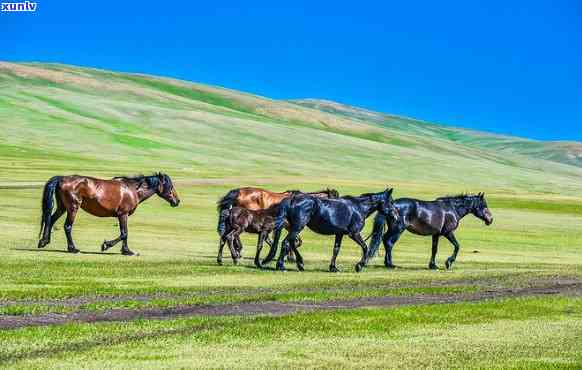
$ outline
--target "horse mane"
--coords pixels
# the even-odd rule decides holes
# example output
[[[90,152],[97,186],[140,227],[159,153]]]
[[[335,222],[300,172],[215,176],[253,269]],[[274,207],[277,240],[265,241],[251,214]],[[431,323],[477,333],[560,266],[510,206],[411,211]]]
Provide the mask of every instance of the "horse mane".
[[[370,198],[374,196],[376,196],[380,193],[363,193],[358,196],[346,195],[341,197],[342,199],[355,200],[359,200],[362,198]]]
[[[448,195],[436,198],[435,200],[445,201],[456,200],[465,200],[478,197],[478,195],[466,193],[459,193],[461,194],[452,195]]]
[[[300,190],[286,190],[285,193],[289,193],[293,196],[304,194],[310,195],[315,194],[321,194],[323,193],[328,194],[329,198],[339,198],[339,192],[335,189],[326,188],[318,191],[309,192],[305,192]]]
[[[326,188],[326,189],[319,192],[323,193],[327,193],[330,198],[339,198],[340,196],[339,192],[335,189],[330,188]]]
[[[112,180],[116,180],[132,182],[140,182],[144,180],[146,176],[142,174],[136,174],[138,175],[128,176],[117,176],[112,178]]]
[[[159,181],[158,177],[164,174],[157,172],[152,175],[148,176],[141,174],[130,176],[121,176],[113,177],[112,180],[114,180],[132,183],[137,183],[139,187],[145,183],[151,188],[158,186]]]
[[[458,205],[461,204],[471,207],[482,205],[483,201],[480,195],[465,193],[454,195],[449,195],[437,198],[434,200],[439,201],[452,202]]]
[[[299,190],[287,190],[283,193],[289,193],[294,196],[296,195],[303,194],[305,193]]]

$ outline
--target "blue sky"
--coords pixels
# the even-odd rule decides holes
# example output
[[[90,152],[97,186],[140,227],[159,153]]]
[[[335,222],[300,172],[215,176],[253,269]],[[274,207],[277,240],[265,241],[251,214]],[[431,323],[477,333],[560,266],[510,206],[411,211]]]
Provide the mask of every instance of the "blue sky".
[[[294,0],[285,2],[271,1],[209,2],[187,1],[140,2],[100,1],[38,1],[37,13],[0,13],[0,60],[55,62],[169,76],[242,90],[274,98],[322,98],[440,123],[541,139],[582,140],[582,1],[430,1],[425,2],[311,1]]]

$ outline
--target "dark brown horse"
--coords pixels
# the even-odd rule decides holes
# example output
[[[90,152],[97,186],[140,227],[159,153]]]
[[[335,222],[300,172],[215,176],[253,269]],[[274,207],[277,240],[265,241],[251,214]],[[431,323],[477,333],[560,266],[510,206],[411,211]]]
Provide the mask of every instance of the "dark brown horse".
[[[254,263],[257,267],[261,267],[259,257],[264,243],[269,235],[275,228],[275,221],[280,207],[280,203],[267,209],[261,210],[251,210],[240,207],[234,207],[229,210],[229,214],[226,223],[226,229],[220,239],[217,262],[222,265],[223,250],[225,243],[227,243],[231,253],[234,263],[238,264],[243,246],[239,236],[244,232],[258,234],[257,247]],[[296,248],[301,246],[297,243]]]
[[[64,229],[66,234],[68,251],[72,253],[79,253],[72,239],[72,230],[77,212],[81,208],[88,213],[98,217],[117,217],[119,221],[120,237],[110,241],[104,241],[101,247],[103,252],[122,241],[122,255],[134,255],[128,247],[127,242],[128,233],[127,226],[128,217],[133,214],[140,203],[156,194],[170,203],[172,207],[178,206],[180,201],[169,176],[163,173],[159,173],[151,176],[118,177],[108,180],[76,175],[70,176],[56,176],[52,178],[45,184],[42,202],[42,217],[38,248],[42,248],[50,243],[51,231],[57,220],[66,212],[67,216]],[[55,198],[57,209],[52,213]]]
[[[337,190],[333,189],[327,189],[315,192],[304,193],[297,190],[290,190],[283,192],[273,192],[262,188],[246,187],[231,190],[217,202],[217,207],[219,215],[218,227],[217,228],[218,233],[221,237],[225,235],[226,223],[229,214],[228,210],[235,206],[252,210],[260,210],[267,209],[278,204],[285,199],[293,195],[302,194],[307,194],[322,198],[338,198],[339,194]],[[294,259],[292,249],[290,252],[290,259]],[[267,236],[265,242],[270,245],[271,244]],[[301,240],[296,241],[300,244]]]
[[[394,207],[398,210],[400,217],[398,221],[388,222],[388,230],[384,233],[385,226],[387,223],[384,215],[378,213],[375,218],[369,252],[369,257],[375,256],[381,241],[383,242],[386,252],[384,264],[388,268],[394,268],[392,261],[392,250],[394,245],[399,239],[402,233],[407,230],[412,233],[423,236],[432,236],[432,251],[429,265],[429,269],[437,269],[436,256],[438,249],[438,243],[441,236],[445,237],[454,247],[453,254],[445,261],[445,268],[450,269],[455,261],[461,247],[454,234],[455,230],[459,227],[461,219],[470,214],[482,220],[487,225],[491,225],[494,217],[488,207],[484,192],[477,195],[464,195],[441,197],[433,201],[425,201],[409,198],[402,198],[394,201]]]

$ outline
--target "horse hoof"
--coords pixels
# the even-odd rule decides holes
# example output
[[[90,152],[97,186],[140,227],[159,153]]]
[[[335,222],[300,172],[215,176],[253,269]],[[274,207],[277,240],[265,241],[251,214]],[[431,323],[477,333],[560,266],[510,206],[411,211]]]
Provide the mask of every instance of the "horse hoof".
[[[298,264],[297,267],[299,271],[303,272],[304,270],[304,265],[302,264]]]
[[[78,249],[73,247],[74,248],[68,248],[68,252],[71,253],[78,253],[81,251],[79,250]]]
[[[452,266],[453,262],[452,260],[448,259],[447,259],[445,263],[445,266],[447,270],[450,270]]]
[[[239,258],[235,259],[234,258],[233,263],[234,265],[238,265],[240,260],[239,259]]]
[[[359,263],[358,262],[355,266],[355,271],[359,273],[360,272],[362,271],[364,267],[363,264]]]
[[[388,269],[395,269],[396,267],[395,265],[391,264],[385,264],[385,267]]]
[[[276,267],[276,270],[284,272],[285,271],[287,270],[285,268],[284,265],[279,265],[279,263]]]
[[[435,264],[429,264],[428,268],[431,270],[438,270],[438,266]]]
[[[108,241],[104,241],[101,246],[101,251],[103,252],[110,248],[111,246],[106,242]]]
[[[135,253],[130,250],[122,250],[121,254],[125,256],[132,256],[136,255]]]
[[[223,265],[223,263],[221,259],[217,259],[217,264],[221,266]]]
[[[339,269],[335,266],[330,266],[329,269],[330,272],[334,273],[338,273],[339,271]]]
[[[37,247],[40,249],[45,247],[45,246],[49,244],[49,242],[44,240],[39,240]]]

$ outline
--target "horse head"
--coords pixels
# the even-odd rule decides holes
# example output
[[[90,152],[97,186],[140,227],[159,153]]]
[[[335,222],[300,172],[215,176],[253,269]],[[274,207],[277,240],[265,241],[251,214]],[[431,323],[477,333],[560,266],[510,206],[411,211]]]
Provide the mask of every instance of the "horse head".
[[[493,217],[491,212],[488,207],[487,202],[485,198],[485,193],[479,193],[474,201],[471,209],[471,213],[476,217],[484,221],[487,226],[491,225],[493,222]]]
[[[158,184],[157,186],[156,193],[162,198],[168,202],[172,207],[176,207],[180,204],[180,200],[174,187],[171,178],[165,174],[160,172],[156,175],[158,180]]]
[[[398,221],[399,216],[397,208],[394,205],[392,196],[393,188],[386,188],[386,190],[381,193],[381,201],[379,205],[379,212],[388,218],[391,223]]]

